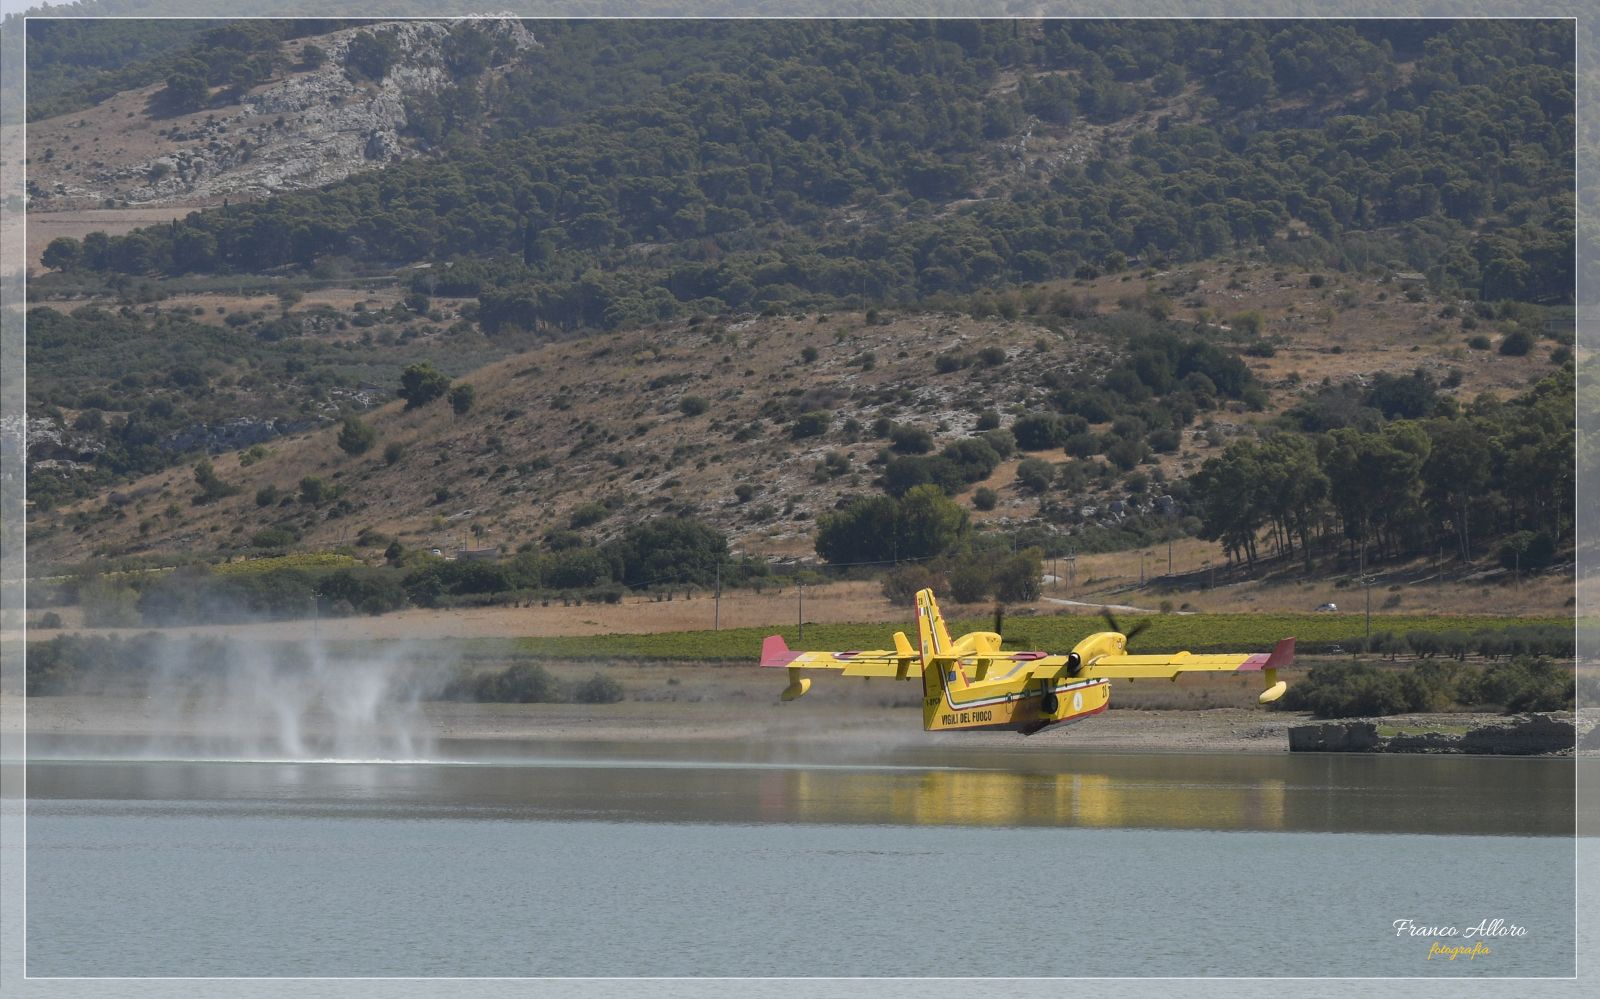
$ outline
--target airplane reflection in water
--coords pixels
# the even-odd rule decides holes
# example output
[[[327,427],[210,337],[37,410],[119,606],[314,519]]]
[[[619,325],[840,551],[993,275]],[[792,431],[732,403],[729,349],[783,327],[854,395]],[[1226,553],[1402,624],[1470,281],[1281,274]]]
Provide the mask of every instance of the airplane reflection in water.
[[[1152,779],[1114,778],[1097,774],[943,770],[890,774],[839,773],[828,771],[799,770],[762,773],[759,792],[764,817],[813,822],[860,822],[868,812],[883,822],[903,824],[1010,825],[1275,830],[1284,828],[1286,782],[1270,778],[1247,785],[1199,785]]]

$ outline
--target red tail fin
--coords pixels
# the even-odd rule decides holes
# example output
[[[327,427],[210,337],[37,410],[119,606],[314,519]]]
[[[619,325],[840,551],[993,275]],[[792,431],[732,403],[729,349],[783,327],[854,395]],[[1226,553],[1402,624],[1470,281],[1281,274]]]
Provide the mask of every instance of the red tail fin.
[[[1293,664],[1294,658],[1295,637],[1291,637],[1280,640],[1277,644],[1274,651],[1267,660],[1263,668],[1270,669],[1285,667]]]
[[[773,635],[766,638],[763,642],[761,657],[759,665],[763,667],[786,667],[799,656],[788,648],[784,639],[779,635]]]

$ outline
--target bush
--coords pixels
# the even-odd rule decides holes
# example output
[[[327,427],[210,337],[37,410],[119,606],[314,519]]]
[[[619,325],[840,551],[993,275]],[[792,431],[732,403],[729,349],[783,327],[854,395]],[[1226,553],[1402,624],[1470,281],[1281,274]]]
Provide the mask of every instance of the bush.
[[[450,389],[450,382],[448,377],[436,369],[430,361],[424,360],[408,366],[401,374],[401,386],[397,393],[400,398],[407,400],[406,410],[418,408],[446,394]]]
[[[988,442],[1002,460],[1008,459],[1016,450],[1016,439],[1010,430],[996,428],[983,431],[979,435],[984,441]]]
[[[452,408],[457,415],[464,415],[471,411],[476,401],[476,389],[471,383],[462,382],[451,387],[448,394]]]
[[[375,430],[354,413],[346,417],[343,427],[337,437],[336,442],[340,449],[353,456],[362,454],[371,449],[377,439]]]
[[[933,435],[926,429],[910,425],[897,425],[888,433],[893,449],[902,454],[920,455],[932,451],[934,444]]]
[[[1000,427],[1000,417],[997,411],[991,409],[982,411],[979,415],[975,427],[976,431],[981,432],[997,429]]]
[[[200,493],[193,499],[196,505],[208,504],[219,499],[235,495],[243,491],[241,487],[224,482],[217,474],[209,460],[201,459],[194,467],[194,479],[200,487]]]
[[[573,700],[579,703],[594,704],[607,704],[621,702],[625,697],[624,684],[614,679],[597,674],[576,687],[573,693]]]
[[[973,503],[975,508],[981,511],[991,511],[997,506],[998,494],[995,490],[987,487],[981,487],[973,494]]]
[[[1031,549],[1005,560],[993,576],[996,595],[1001,601],[1011,603],[1025,603],[1037,600],[1040,596],[1041,554],[1040,549]]]
[[[1048,488],[1056,473],[1055,468],[1050,462],[1035,458],[1029,458],[1020,463],[1017,469],[1017,483],[1035,493],[1043,492]]]
[[[596,524],[610,516],[611,510],[602,504],[596,503],[584,503],[573,508],[568,514],[569,527],[576,530]]]
[[[1105,455],[1111,462],[1124,471],[1129,471],[1136,467],[1150,452],[1149,448],[1143,441],[1127,440],[1121,440],[1105,449]]]
[[[1467,344],[1470,349],[1477,350],[1489,350],[1493,344],[1488,336],[1482,334],[1478,334],[1471,337],[1467,340]]]
[[[287,548],[295,543],[296,539],[294,535],[286,529],[275,527],[270,527],[258,531],[251,535],[250,542],[251,546],[258,548],[277,549]]]
[[[351,569],[346,568],[335,571],[323,579],[317,589],[323,604],[330,607],[341,604],[355,611],[372,616],[403,608],[407,601],[406,593],[392,570]]]
[[[36,627],[43,629],[58,629],[62,627],[62,620],[59,613],[50,610],[42,615]]]
[[[256,506],[267,507],[275,505],[285,496],[275,485],[268,485],[258,490],[255,495]]]
[[[405,451],[405,447],[401,442],[395,441],[390,441],[385,447],[383,452],[385,463],[392,466],[398,462],[404,455]]]
[[[949,582],[951,599],[960,604],[972,604],[982,602],[993,592],[994,582],[991,574],[985,567],[975,564],[960,565],[950,573]]]
[[[1059,447],[1067,440],[1073,429],[1066,419],[1057,414],[1031,414],[1018,418],[1010,428],[1020,449],[1024,451],[1034,451],[1047,450]]]
[[[679,410],[687,417],[696,417],[705,413],[710,408],[710,402],[703,397],[691,395],[682,398],[678,405]]]
[[[820,436],[826,433],[831,422],[831,413],[826,410],[818,410],[800,414],[794,421],[791,427],[791,436],[796,439]]]
[[[908,607],[915,603],[915,594],[921,590],[931,588],[939,598],[950,594],[950,588],[945,579],[925,566],[913,564],[899,567],[885,575],[882,585],[883,595],[894,605]]]
[[[628,586],[638,588],[658,583],[691,584],[707,586],[714,584],[718,566],[728,563],[728,547],[725,535],[706,524],[690,519],[663,517],[636,525],[602,549],[604,557],[613,566],[619,579]]]
[[[918,486],[936,485],[945,495],[954,495],[966,488],[968,481],[961,466],[942,456],[909,456],[894,459],[884,468],[884,489],[892,497],[899,498]]]
[[[1525,356],[1532,350],[1535,344],[1534,338],[1526,331],[1518,329],[1505,336],[1498,349],[1499,354],[1506,356]]]
[[[755,493],[754,487],[748,483],[741,483],[735,487],[734,494],[741,504],[749,502],[753,497]]]
[[[484,703],[533,703],[559,701],[559,688],[553,676],[541,665],[529,662],[516,662],[502,670],[473,675],[464,671],[446,687],[442,695],[444,700],[473,701]]]

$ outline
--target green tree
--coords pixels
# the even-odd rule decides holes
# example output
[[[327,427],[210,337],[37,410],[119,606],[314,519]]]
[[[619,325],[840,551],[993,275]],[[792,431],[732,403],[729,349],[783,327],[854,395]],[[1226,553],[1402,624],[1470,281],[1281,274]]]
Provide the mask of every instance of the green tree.
[[[401,386],[397,394],[402,398],[407,400],[406,410],[418,408],[444,395],[450,388],[449,378],[435,368],[431,361],[423,360],[412,364],[402,371]]]
[[[64,271],[75,269],[82,259],[82,244],[76,239],[70,236],[60,236],[51,240],[41,256],[41,263],[48,268]]]
[[[680,584],[713,585],[717,568],[729,562],[726,536],[700,521],[669,517],[654,519],[632,527],[620,538],[603,546],[601,551],[617,570],[617,576],[628,586],[638,588],[656,584]]]
[[[207,504],[242,492],[242,487],[227,483],[221,479],[208,459],[201,459],[194,467],[193,477],[201,490],[194,500],[196,505]]]
[[[376,442],[377,436],[375,430],[356,415],[352,414],[346,417],[342,428],[336,439],[337,444],[341,450],[353,456],[363,454],[372,448]]]
[[[477,394],[474,386],[466,382],[460,382],[450,388],[448,395],[452,408],[457,415],[464,415],[471,411],[476,402]]]

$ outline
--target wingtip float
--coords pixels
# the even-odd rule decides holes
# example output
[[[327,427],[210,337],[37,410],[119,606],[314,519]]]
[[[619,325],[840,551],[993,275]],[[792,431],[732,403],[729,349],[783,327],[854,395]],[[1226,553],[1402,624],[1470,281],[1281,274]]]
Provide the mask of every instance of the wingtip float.
[[[916,594],[917,643],[897,631],[892,650],[826,652],[790,650],[781,636],[769,636],[763,643],[760,666],[787,669],[790,682],[781,695],[784,702],[803,696],[811,684],[803,669],[832,669],[847,675],[922,679],[924,730],[1007,730],[1031,734],[1084,719],[1107,709],[1113,678],[1171,678],[1183,672],[1261,672],[1267,688],[1258,697],[1261,704],[1279,699],[1287,688],[1276,672],[1294,662],[1294,638],[1282,639],[1271,653],[1198,655],[1185,652],[1163,655],[1134,655],[1127,652],[1130,635],[1115,630],[1091,634],[1066,655],[1002,651],[1000,634],[978,631],[951,640],[931,589]]]

